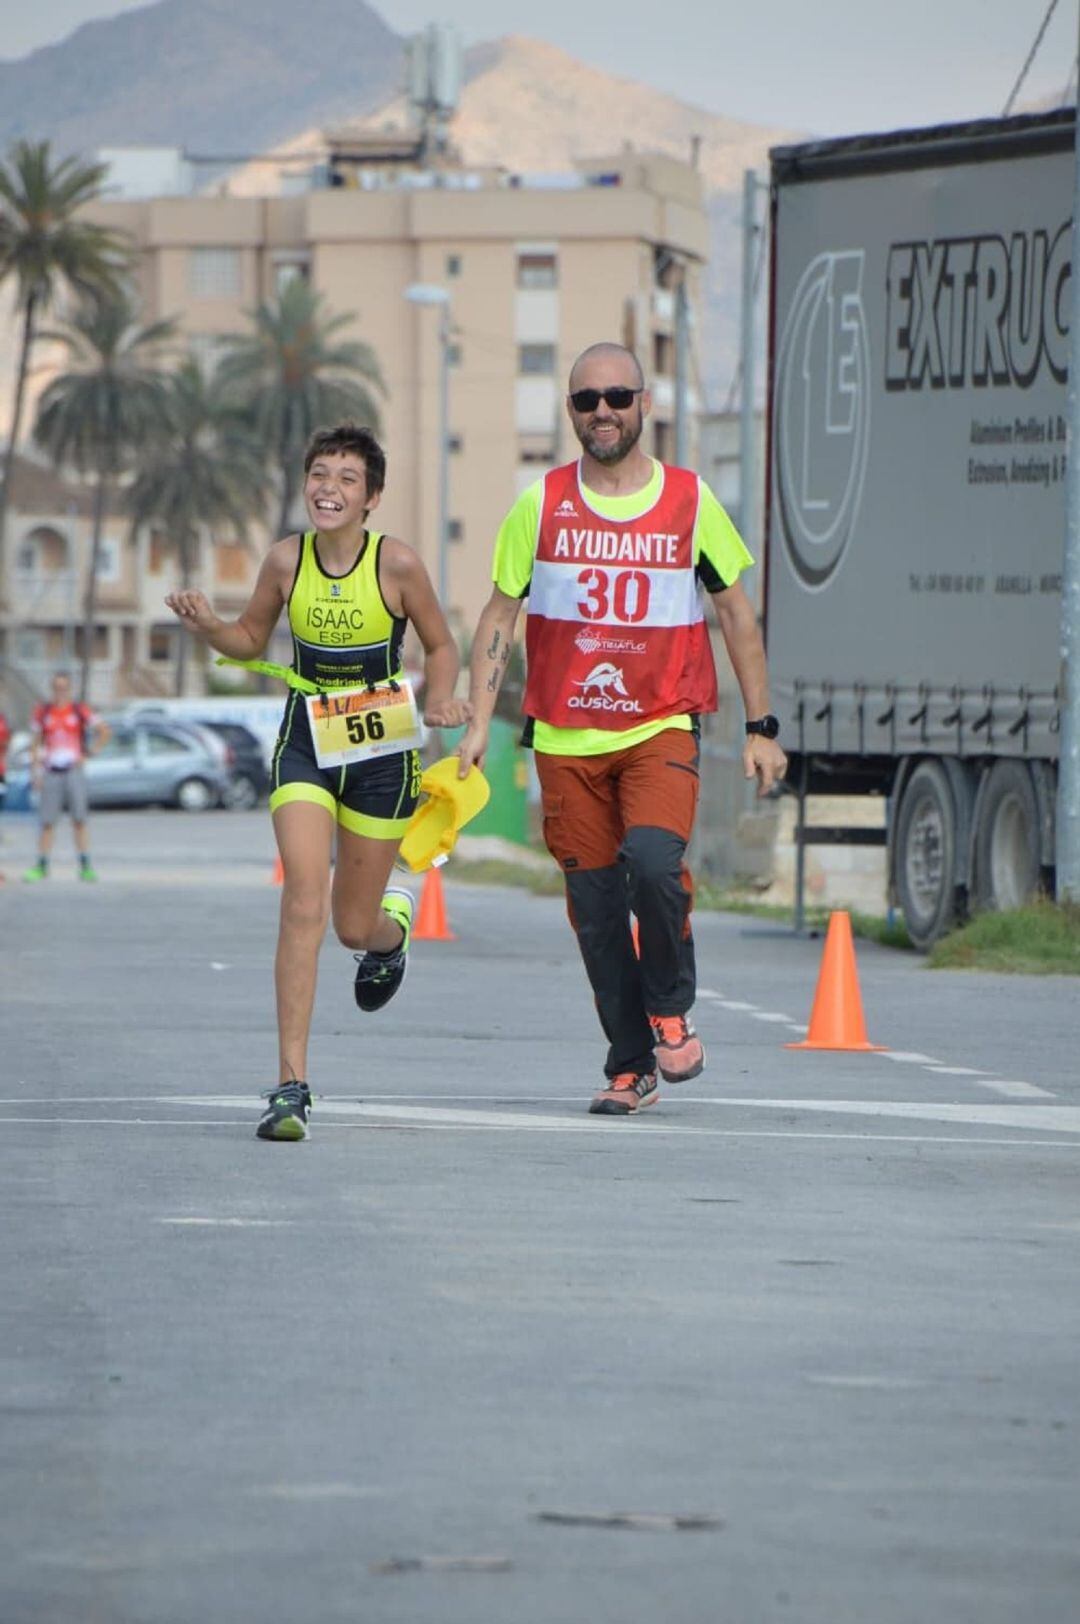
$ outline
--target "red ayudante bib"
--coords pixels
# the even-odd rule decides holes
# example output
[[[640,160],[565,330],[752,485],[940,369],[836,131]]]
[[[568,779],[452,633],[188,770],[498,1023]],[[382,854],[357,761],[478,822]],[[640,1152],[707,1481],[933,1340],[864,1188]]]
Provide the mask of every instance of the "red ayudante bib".
[[[526,639],[528,674],[523,707],[527,715],[559,727],[622,730],[673,715],[716,710],[717,696],[715,669],[694,567],[693,539],[699,499],[698,476],[685,469],[662,465],[662,484],[654,506],[627,522],[602,517],[587,505],[576,462],[551,471],[545,478],[536,552],[529,594]]]

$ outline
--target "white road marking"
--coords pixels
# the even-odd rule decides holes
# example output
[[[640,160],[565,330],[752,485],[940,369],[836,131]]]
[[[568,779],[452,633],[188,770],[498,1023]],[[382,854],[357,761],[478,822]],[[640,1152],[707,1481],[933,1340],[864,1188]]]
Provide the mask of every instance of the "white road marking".
[[[884,1133],[826,1130],[766,1129],[715,1129],[665,1124],[646,1114],[647,1127],[638,1130],[605,1125],[585,1120],[574,1126],[602,1134],[629,1132],[638,1144],[650,1138],[675,1136],[726,1139],[755,1139],[843,1141],[864,1143],[939,1145],[1080,1150],[1080,1139],[982,1138],[974,1140],[968,1135]],[[246,1125],[247,1113],[243,1121],[232,1118],[202,1119],[198,1118],[82,1117],[3,1117],[4,1125],[74,1126],[83,1129],[103,1127],[210,1128],[235,1132]],[[414,1127],[433,1131],[508,1132],[514,1129],[493,1127],[489,1124],[373,1122],[369,1123],[322,1121],[318,1125],[325,1131],[349,1131],[366,1125],[373,1128]],[[556,1125],[551,1131],[563,1133],[566,1129]]]
[[[801,1099],[782,1100],[738,1099],[728,1097],[724,1099],[702,1099],[696,1102],[716,1106],[772,1109],[938,1121],[1080,1134],[1080,1107],[1027,1105],[1015,1106],[985,1102],[966,1104],[920,1102]]]
[[[1053,1091],[1020,1081],[998,1081],[983,1069],[962,1065],[953,1065],[921,1052],[883,1049],[875,1052],[883,1054],[884,1058],[900,1064],[919,1065],[933,1074],[971,1078],[975,1086],[984,1087],[1007,1098],[1038,1098],[1053,1099],[1057,1097]],[[726,1010],[748,1014],[753,1018],[767,1024],[783,1025],[793,1033],[805,1036],[809,1030],[808,1025],[794,1022],[787,1016],[777,1012],[761,1011],[751,1003],[725,999],[713,989],[699,989],[698,996],[716,1001]]]
[[[804,1376],[804,1380],[811,1385],[871,1391],[904,1391],[927,1386],[924,1379],[881,1374],[809,1374]]]
[[[992,1079],[981,1082],[979,1086],[985,1087],[1006,1097],[1021,1098],[1056,1098],[1055,1094],[1051,1091],[1023,1081],[1003,1080]]]
[[[724,996],[722,992],[714,989],[702,988],[697,988],[697,997],[711,999],[722,1000]]]
[[[986,1101],[967,1104],[903,1101],[699,1096],[680,1091],[667,1096],[669,1102],[703,1105],[722,1110],[771,1111],[876,1117],[1073,1134],[1080,1134],[1080,1107],[998,1104]],[[431,1127],[503,1129],[521,1131],[596,1131],[605,1125],[583,1113],[581,1097],[570,1097],[578,1107],[578,1115],[531,1111],[523,1107],[486,1109],[458,1108],[451,1104],[420,1105],[401,1099],[338,1099],[316,1096],[312,1122],[338,1117]],[[202,1108],[253,1111],[253,1101],[246,1096],[203,1096],[185,1101],[170,1095],[141,1101],[174,1108]],[[661,1131],[691,1133],[705,1131],[692,1124],[664,1124]],[[565,1104],[564,1097],[547,1103]]]
[[[210,1227],[285,1227],[289,1220],[233,1217],[188,1216],[158,1218],[158,1223],[173,1226]]]

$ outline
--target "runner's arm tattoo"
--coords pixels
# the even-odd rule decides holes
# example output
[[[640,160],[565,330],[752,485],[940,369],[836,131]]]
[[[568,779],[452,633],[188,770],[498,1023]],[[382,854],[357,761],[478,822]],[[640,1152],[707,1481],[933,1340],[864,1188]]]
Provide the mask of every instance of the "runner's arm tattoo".
[[[500,631],[495,629],[489,646],[485,652],[488,659],[494,663],[486,682],[487,691],[494,694],[498,692],[510,655],[511,644],[509,639],[504,639]]]

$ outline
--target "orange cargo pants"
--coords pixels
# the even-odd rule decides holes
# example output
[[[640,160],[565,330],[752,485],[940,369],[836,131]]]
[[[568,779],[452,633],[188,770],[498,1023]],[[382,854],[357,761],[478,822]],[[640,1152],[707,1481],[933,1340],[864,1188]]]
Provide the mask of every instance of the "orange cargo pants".
[[[695,732],[668,728],[640,744],[596,756],[576,757],[536,753],[536,765],[541,787],[544,841],[564,873],[569,914],[609,1047],[604,1070],[609,1078],[628,1071],[644,1074],[653,1070],[653,1038],[648,1015],[685,1014],[693,1004],[696,987],[694,944],[690,924],[694,885],[684,855],[696,815],[699,787],[699,743]],[[637,918],[640,959],[634,950],[630,913]]]

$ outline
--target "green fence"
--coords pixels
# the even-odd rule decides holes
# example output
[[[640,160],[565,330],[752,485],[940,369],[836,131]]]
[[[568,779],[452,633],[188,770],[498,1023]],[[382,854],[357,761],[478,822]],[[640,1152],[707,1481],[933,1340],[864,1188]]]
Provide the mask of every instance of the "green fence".
[[[489,746],[484,771],[491,788],[491,797],[485,808],[468,826],[468,835],[494,835],[524,846],[528,842],[528,815],[527,792],[529,771],[528,752],[519,745],[520,726],[495,716],[491,722]]]

